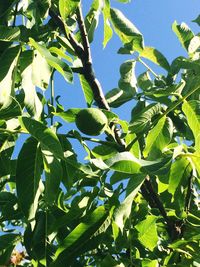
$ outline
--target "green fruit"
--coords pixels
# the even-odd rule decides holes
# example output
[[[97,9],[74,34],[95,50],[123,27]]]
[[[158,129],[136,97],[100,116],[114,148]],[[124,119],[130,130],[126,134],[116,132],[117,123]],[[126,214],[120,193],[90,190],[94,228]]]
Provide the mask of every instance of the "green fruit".
[[[75,122],[78,129],[83,133],[89,135],[95,136],[101,134],[105,129],[108,122],[107,118],[104,113],[100,110],[96,108],[85,108],[87,109],[83,109],[76,115],[76,119]]]

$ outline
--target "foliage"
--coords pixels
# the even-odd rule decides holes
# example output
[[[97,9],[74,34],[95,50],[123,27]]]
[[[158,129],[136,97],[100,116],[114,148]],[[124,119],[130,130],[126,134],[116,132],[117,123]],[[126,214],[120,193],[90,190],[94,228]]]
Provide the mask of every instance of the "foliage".
[[[81,0],[10,0],[0,2],[0,189],[0,266],[38,266],[62,267],[69,266],[135,266],[139,267],[174,266],[200,266],[199,248],[200,240],[199,230],[200,224],[199,194],[200,156],[200,37],[185,24],[174,23],[172,29],[189,56],[175,58],[170,65],[164,55],[155,48],[145,46],[142,34],[129,19],[125,17],[121,11],[114,8],[110,0],[94,0],[83,19]],[[70,85],[75,76],[79,77],[87,107],[94,107],[102,110],[108,121],[105,133],[95,138],[83,135],[75,126],[76,115],[82,110],[79,106],[67,109],[59,103],[59,96],[55,95],[54,86],[55,73],[59,73]],[[104,94],[100,83],[94,73],[90,44],[94,40],[101,13],[103,16],[104,38],[102,42],[105,48],[115,31],[123,44],[117,53],[130,55],[128,59],[120,67],[120,79],[117,87]],[[120,120],[117,108],[132,100],[133,105],[129,121]],[[159,66],[162,74],[158,76],[153,69],[148,66],[148,61]],[[75,142],[79,143],[87,157],[81,159],[79,150],[75,150]],[[147,70],[136,77],[135,69],[141,63]],[[122,3],[128,3],[128,0],[117,0]],[[199,25],[199,17],[193,21]],[[74,130],[69,131],[69,124]]]

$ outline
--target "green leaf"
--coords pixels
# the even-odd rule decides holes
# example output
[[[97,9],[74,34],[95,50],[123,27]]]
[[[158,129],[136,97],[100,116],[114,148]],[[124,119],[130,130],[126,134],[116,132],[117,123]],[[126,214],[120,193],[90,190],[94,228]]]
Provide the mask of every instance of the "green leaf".
[[[111,8],[110,10],[111,20],[115,31],[123,43],[124,44],[130,44],[132,50],[141,51],[143,48],[143,37],[141,33],[138,30],[132,23],[132,22],[125,17],[122,12],[117,9],[115,9]]]
[[[10,247],[16,246],[15,245],[17,241],[18,239],[19,241],[19,235],[10,233],[11,234],[5,234],[0,236],[0,251],[1,251]]]
[[[83,75],[79,75],[80,82],[85,98],[88,108],[89,106],[90,108],[94,99],[93,93],[90,86],[87,81]]]
[[[18,116],[20,116],[22,112],[22,107],[21,107],[19,102],[21,102],[19,98],[16,96],[17,97],[12,99],[10,104],[6,107],[4,107],[0,108],[0,120],[7,120],[15,118]]]
[[[136,114],[135,117],[133,114],[133,118],[131,121],[129,126],[129,130],[134,133],[138,133],[144,131],[150,127],[151,123],[153,120],[154,116],[160,113],[161,109],[161,105],[158,103],[153,103],[149,105]]]
[[[133,60],[126,60],[120,67],[120,71],[121,77],[118,83],[119,88],[115,88],[110,91],[106,94],[106,98],[109,105],[116,108],[129,101],[132,100],[136,92],[136,82],[137,84],[135,73],[135,68],[136,62]]]
[[[8,0],[6,1],[2,1],[0,4],[0,18],[4,16],[11,10],[18,0]]]
[[[52,267],[58,267],[63,266],[67,263],[65,262],[74,259],[72,258],[78,255],[78,251],[87,244],[87,242],[97,231],[103,224],[107,219],[109,214],[105,209],[105,207],[101,206],[97,208],[90,214],[85,217],[80,224],[78,224],[74,230],[64,239],[62,243],[56,251],[54,259],[54,262],[49,266]]]
[[[111,169],[119,172],[131,174],[135,173],[139,173],[139,172],[141,165],[140,161],[134,156],[129,152],[120,152],[122,153],[117,153],[116,155],[105,161],[106,165]]]
[[[94,0],[92,4],[91,5],[90,9],[84,20],[87,33],[89,42],[91,43],[93,40],[96,27],[97,28],[99,21],[99,16],[100,16],[103,4],[102,1],[96,0]]]
[[[0,137],[0,144],[1,142],[0,149],[0,177],[2,177],[10,174],[11,168],[11,157],[14,149],[15,143],[15,139],[13,137],[9,136],[4,139],[1,139]]]
[[[151,78],[148,71],[145,72],[139,75],[137,79],[138,87],[139,87],[143,90],[145,91],[146,90],[152,87],[153,85],[153,81],[152,83]]]
[[[194,36],[191,40],[188,47],[188,52],[191,54],[195,53],[200,46],[200,37],[198,36]]]
[[[59,9],[61,16],[63,20],[64,21],[75,12],[80,2],[80,0],[59,0]]]
[[[198,153],[200,153],[200,115],[200,101],[196,100],[187,101],[185,100],[182,106],[182,109],[184,113],[186,116],[188,124],[193,133],[195,140],[195,148]]]
[[[72,109],[68,109],[67,111],[62,112],[54,113],[55,115],[60,117],[64,120],[68,122],[75,122],[76,116],[81,109],[79,108],[70,108]]]
[[[33,67],[32,65],[33,55],[32,51],[27,51],[23,52],[21,61],[22,61],[21,67],[22,85],[23,91],[24,89],[25,97],[24,102],[27,109],[30,114],[31,115],[35,117],[35,119],[39,119],[43,110],[43,106],[36,92],[36,88],[33,82],[33,78],[32,80],[33,74]]]
[[[129,192],[125,199],[124,198],[123,202],[118,205],[114,211],[113,217],[114,215],[114,220],[116,224],[120,229],[123,232],[124,227],[127,219],[129,218],[131,213],[132,203],[140,188],[145,178],[145,175],[143,174],[141,175],[136,175],[135,177],[129,178],[132,180],[131,187],[131,191],[129,188]]]
[[[173,75],[177,74],[181,69],[192,70],[193,70],[198,73],[200,73],[200,67],[199,60],[192,60],[188,58],[185,58],[181,56],[182,57],[179,57],[174,60],[173,61],[171,65],[171,68],[170,73]]]
[[[146,259],[142,259],[142,267],[158,267],[159,265],[158,260]]]
[[[14,94],[14,90],[15,72],[15,68],[17,64],[20,51],[20,46],[17,46],[9,48],[1,55],[0,60],[1,63],[0,68],[0,107],[2,104],[3,108],[7,107],[11,103],[12,99],[12,97]]]
[[[194,22],[198,24],[200,27],[200,15],[198,15],[198,17],[194,20],[191,21]]]
[[[36,50],[34,52],[34,56],[32,64],[32,81],[34,85],[42,89],[42,90],[46,90],[48,88],[51,74],[52,74],[52,70],[51,68],[43,56]],[[37,67],[40,66],[40,68]]]
[[[103,47],[105,48],[110,39],[112,38],[113,32],[109,21],[110,17],[110,4],[109,0],[105,0],[104,5],[103,11],[104,27],[104,34]]]
[[[190,162],[185,158],[180,158],[176,160],[173,162],[170,170],[169,181],[168,192],[174,195],[180,183],[187,171],[190,166]]]
[[[152,47],[146,47],[140,52],[140,56],[145,58],[149,60],[163,68],[167,70],[168,72],[170,68],[170,66],[166,58],[156,49]]]
[[[157,152],[156,154],[157,151],[163,152],[161,151],[170,143],[173,133],[173,125],[171,119],[164,116],[164,117],[160,119],[156,125],[148,134],[146,140],[146,144],[145,148],[143,152],[144,157],[147,157],[148,155],[149,154],[157,156]]]
[[[182,46],[188,51],[189,44],[191,40],[194,36],[193,32],[190,29],[187,25],[188,24],[183,23],[182,22],[179,26],[176,21],[175,21],[172,26],[173,31],[174,31],[178,38]]]
[[[39,51],[39,52],[46,60],[49,65],[53,68],[54,68],[64,77],[67,82],[71,83],[73,80],[73,76],[71,68],[63,61],[56,57],[51,54],[48,49],[35,41],[31,38],[30,37],[29,41],[32,46]]]
[[[135,227],[138,232],[138,238],[141,243],[143,246],[151,251],[157,246],[158,240],[157,230],[156,223],[157,217],[152,215],[148,215],[146,219],[138,223]]]
[[[43,190],[43,185],[40,179],[42,170],[41,169],[42,160],[40,148],[39,150],[38,146],[38,142],[34,138],[30,137],[31,138],[27,139],[19,153],[18,158],[16,172],[16,182],[17,196],[19,200],[20,206],[25,215],[29,219],[33,219],[35,215],[38,205],[38,201],[39,197]]]
[[[104,160],[109,158],[118,152],[115,148],[107,146],[108,145],[99,145],[95,147],[94,147],[92,151],[91,152],[96,158],[100,158]]]
[[[15,41],[15,42],[19,41],[20,37],[20,29],[17,27],[9,27],[1,25],[0,26],[0,39],[1,41],[10,42]]]
[[[62,172],[62,167],[60,161],[56,158],[54,157],[53,153],[49,152],[48,150],[42,149],[43,160],[44,164],[45,176],[45,198],[46,202],[50,205],[54,205],[53,204],[57,197],[58,196],[59,188],[63,173]]]
[[[65,158],[64,157],[61,145],[57,136],[51,129],[47,127],[43,124],[42,123],[27,117],[20,117],[19,119],[21,126],[27,130],[30,134],[38,140],[45,149],[50,151],[51,152],[57,157],[61,159]]]

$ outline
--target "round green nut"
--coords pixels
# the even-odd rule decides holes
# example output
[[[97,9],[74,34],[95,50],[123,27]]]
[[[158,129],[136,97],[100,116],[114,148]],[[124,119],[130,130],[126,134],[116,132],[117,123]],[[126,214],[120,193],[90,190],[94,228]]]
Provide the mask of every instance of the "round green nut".
[[[100,109],[94,108],[85,108],[87,109],[82,109],[76,116],[75,122],[78,129],[83,133],[87,135],[95,136],[100,134],[105,131],[105,129],[108,123],[107,117],[105,115]]]

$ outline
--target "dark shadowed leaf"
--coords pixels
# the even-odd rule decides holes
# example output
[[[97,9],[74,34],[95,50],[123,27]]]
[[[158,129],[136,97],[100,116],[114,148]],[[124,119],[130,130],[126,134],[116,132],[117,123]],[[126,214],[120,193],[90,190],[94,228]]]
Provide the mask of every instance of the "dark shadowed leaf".
[[[20,206],[25,216],[29,219],[33,219],[35,215],[38,205],[38,201],[39,197],[43,190],[43,185],[40,179],[41,177],[41,171],[42,157],[41,152],[36,139],[29,137],[24,144],[19,154],[17,163],[16,174],[16,178],[17,198],[18,196]]]

